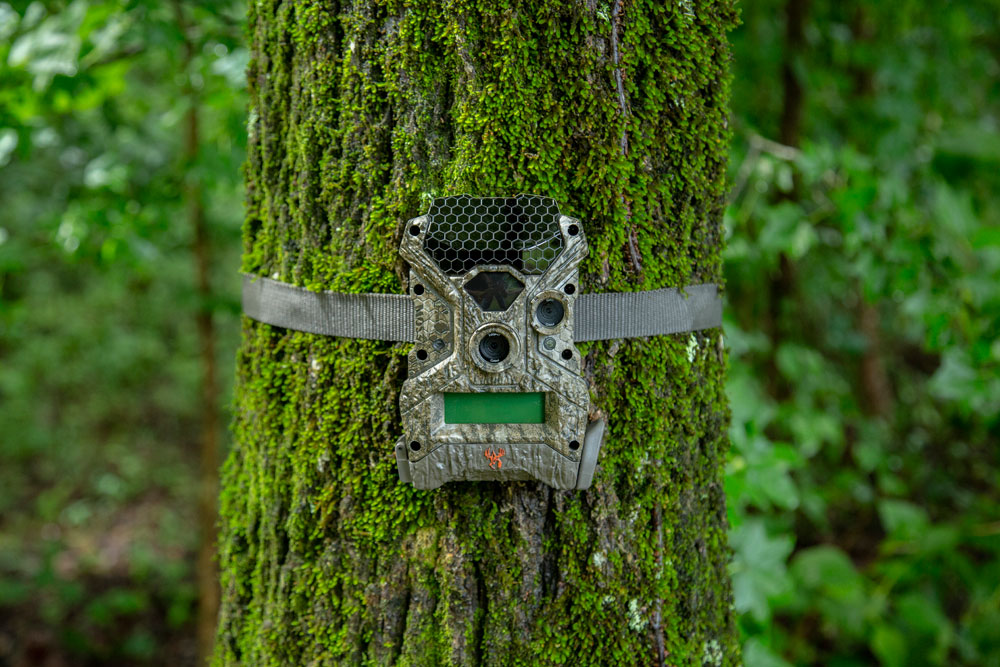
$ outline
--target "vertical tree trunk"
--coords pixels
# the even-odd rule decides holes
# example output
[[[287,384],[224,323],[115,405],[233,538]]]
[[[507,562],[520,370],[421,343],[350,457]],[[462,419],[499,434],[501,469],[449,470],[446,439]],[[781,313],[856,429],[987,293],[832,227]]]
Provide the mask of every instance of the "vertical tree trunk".
[[[219,575],[216,560],[220,456],[219,451],[220,420],[216,355],[216,337],[211,305],[212,293],[210,281],[211,249],[200,178],[195,171],[200,145],[199,97],[191,80],[191,69],[196,53],[183,5],[176,0],[173,7],[183,46],[182,60],[184,80],[181,91],[188,105],[184,118],[183,157],[186,176],[183,193],[188,220],[191,229],[196,288],[199,302],[195,318],[198,336],[201,367],[201,426],[199,438],[198,544],[196,562],[198,601],[196,635],[199,659],[206,664],[212,656],[220,602]]]
[[[397,483],[392,446],[400,430],[396,396],[405,374],[405,346],[300,334],[245,320],[238,369],[236,440],[223,475],[221,560],[224,592],[215,663],[258,665],[363,664],[733,664],[739,661],[727,574],[726,517],[721,475],[727,449],[721,332],[689,335],[582,345],[595,413],[608,417],[609,429],[591,490],[560,492],[535,483],[452,483],[428,493]],[[728,96],[726,32],[736,20],[729,0],[684,0],[668,8],[657,2],[574,3],[562,1],[356,3],[258,0],[251,4],[252,62],[245,270],[316,289],[400,293],[405,272],[396,252],[403,224],[441,194],[504,195],[525,192],[554,196],[567,214],[583,219],[591,250],[580,277],[587,291],[634,290],[719,280]]]

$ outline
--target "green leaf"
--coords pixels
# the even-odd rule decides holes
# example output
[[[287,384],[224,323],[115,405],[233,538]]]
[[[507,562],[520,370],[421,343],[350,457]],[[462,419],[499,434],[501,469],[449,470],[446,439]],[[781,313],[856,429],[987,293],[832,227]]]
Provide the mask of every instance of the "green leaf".
[[[0,168],[8,163],[13,152],[17,146],[18,142],[18,136],[17,131],[11,128],[5,128],[0,131]]]
[[[790,663],[786,661],[766,646],[756,637],[750,637],[743,645],[743,663],[745,667],[791,667]]]
[[[863,590],[862,580],[848,556],[841,550],[832,546],[823,545],[807,549],[798,553],[792,562],[792,571],[800,583],[808,589],[815,591],[823,591],[839,598],[856,598]]]
[[[920,539],[928,528],[930,522],[925,510],[907,501],[895,499],[885,499],[878,502],[878,512],[883,527],[890,536],[897,539],[908,540]]]
[[[907,650],[905,637],[900,631],[886,624],[881,624],[876,627],[870,644],[873,652],[879,660],[880,664],[886,667],[903,667],[906,663]]]
[[[953,127],[938,140],[938,150],[944,152],[989,162],[1000,162],[1000,137],[994,128],[981,127],[970,123],[965,123]]]
[[[766,622],[771,614],[769,600],[790,591],[791,581],[787,574],[785,563],[794,545],[789,535],[769,536],[762,519],[749,519],[743,524],[730,533],[730,542],[735,554],[730,567],[733,582],[734,602],[737,611],[748,613],[760,622]]]

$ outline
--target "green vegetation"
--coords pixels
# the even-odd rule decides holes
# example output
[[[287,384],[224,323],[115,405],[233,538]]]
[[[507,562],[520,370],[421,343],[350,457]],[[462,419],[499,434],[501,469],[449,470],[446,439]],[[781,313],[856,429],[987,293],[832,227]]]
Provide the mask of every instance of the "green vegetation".
[[[726,469],[734,599],[748,665],[994,665],[1000,663],[1000,208],[1000,44],[997,1],[949,3],[765,0],[741,5],[742,24],[733,31],[730,184],[725,260],[732,450]],[[54,656],[69,664],[195,664],[196,530],[201,367],[195,317],[207,308],[216,317],[221,387],[229,386],[238,338],[238,276],[246,136],[262,112],[247,108],[245,3],[181,3],[189,28],[181,31],[173,3],[101,0],[0,4],[0,664]],[[295,508],[286,539],[315,545],[347,502],[387,504],[414,497],[406,488],[374,499],[362,474],[389,486],[392,470],[363,458],[323,458],[333,438],[366,450],[392,442],[391,389],[358,396],[352,407],[338,402],[373,358],[395,379],[406,361],[380,344],[317,342],[249,326],[246,345],[319,365],[310,375],[275,366],[261,379],[274,392],[317,392],[310,412],[279,415],[310,434],[301,460],[354,477],[359,493],[352,499],[319,496],[316,508]],[[326,180],[303,183],[297,206],[280,214],[303,229],[315,216],[351,220],[350,236],[302,237],[304,248],[255,243],[244,264],[308,284],[374,291],[395,291],[394,242],[377,231],[421,208],[438,189],[413,168],[390,175],[398,192],[362,221],[335,193],[386,178],[382,155],[366,153],[364,170],[324,170]],[[521,180],[494,182],[487,168],[515,138],[494,136],[462,148],[473,173],[442,176],[476,190],[534,188],[569,202],[603,232],[611,215],[602,190],[578,200],[577,184],[631,172],[612,155],[581,165],[550,150],[516,167]],[[529,117],[525,99],[547,94],[540,80],[514,91],[498,81],[481,106],[458,106],[457,120],[470,134],[489,117],[540,126],[555,144],[569,128],[555,99],[545,114]],[[641,277],[627,273],[629,238],[607,235],[594,252],[615,267],[604,289],[652,288],[684,275],[689,266],[644,265]],[[191,178],[201,182],[211,243],[213,299],[200,297],[183,190]],[[446,544],[436,543],[426,502],[399,519],[425,521],[404,543],[427,579]],[[288,179],[343,137],[319,119],[293,140],[304,152]],[[538,46],[495,45],[488,55],[520,82],[537,66]],[[669,341],[642,362],[670,365],[677,387],[689,381],[688,341]],[[421,71],[407,86],[433,86],[438,54],[413,48],[385,54]],[[191,99],[186,82],[195,82],[202,133],[196,160],[184,157],[184,118]],[[572,565],[579,572],[619,572],[634,565],[613,549]],[[695,82],[703,73],[686,69],[628,83],[660,91]],[[605,404],[648,401],[620,365]],[[371,518],[350,530],[377,544],[396,532],[398,525]],[[609,456],[605,475],[637,474],[642,450]],[[312,9],[297,20],[300,44],[311,44],[328,16]],[[374,263],[348,271],[338,258],[361,242]],[[340,64],[317,59],[311,86],[341,78]],[[669,411],[646,424],[652,436],[692,407],[669,402]],[[622,633],[632,611],[626,603],[594,631]],[[681,145],[664,148],[678,179],[691,177]],[[681,239],[706,211],[691,208],[672,223]],[[383,146],[412,155],[414,134],[399,130]],[[594,113],[588,132],[610,133],[617,119]],[[410,89],[391,86],[377,91],[386,105],[404,100]],[[583,551],[590,536],[569,531],[567,553]],[[635,48],[650,37],[639,25],[622,36]],[[583,526],[585,509],[570,503],[564,521]],[[349,628],[325,627],[322,640],[334,646]],[[638,236],[642,258],[657,254],[651,237]],[[272,93],[285,95],[298,82],[279,78]],[[404,24],[417,45],[428,27]],[[724,647],[706,643],[701,654],[710,662]],[[445,23],[433,28],[455,40],[463,34]],[[526,548],[490,531],[501,548]],[[367,604],[361,596],[342,599],[347,610]],[[662,590],[676,595],[685,583],[669,579]],[[604,598],[583,596],[588,615]],[[306,585],[332,586],[321,573]],[[294,472],[261,466],[268,476]],[[676,188],[716,188],[692,181]],[[185,66],[185,43],[197,45]],[[357,97],[346,108],[365,114]],[[256,530],[273,530],[264,514]],[[441,641],[428,629],[427,647]]]
[[[79,0],[15,6],[0,2],[0,664],[78,664],[138,662],[173,664],[193,661],[197,589],[193,554],[197,546],[197,478],[202,372],[195,316],[207,310],[216,314],[222,384],[229,388],[237,331],[238,247],[243,195],[240,167],[245,158],[245,65],[242,3],[182,7],[190,28],[181,32],[174,4]],[[185,201],[185,183],[200,181],[210,236],[213,296],[198,293],[193,231]],[[185,120],[193,98],[184,88],[189,78],[197,84],[201,143],[195,155],[185,154]],[[221,411],[230,401],[228,390],[216,400]]]
[[[744,6],[744,27],[733,35],[738,65],[734,88],[735,137],[731,169],[736,188],[727,219],[726,267],[730,301],[726,331],[732,353],[728,389],[734,419],[727,487],[732,533],[735,600],[747,638],[747,665],[803,664],[1000,665],[1000,224],[1000,110],[998,2],[959,3],[812,2],[800,15],[802,41],[783,36],[784,1]],[[784,63],[794,72],[800,95],[780,85]],[[795,146],[775,146],[759,136]]]

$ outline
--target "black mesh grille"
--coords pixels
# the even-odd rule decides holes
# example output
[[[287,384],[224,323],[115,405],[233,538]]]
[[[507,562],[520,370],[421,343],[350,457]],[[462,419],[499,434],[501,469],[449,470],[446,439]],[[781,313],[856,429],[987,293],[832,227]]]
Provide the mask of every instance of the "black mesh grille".
[[[474,267],[482,265],[508,265],[526,275],[537,275],[543,273],[562,250],[563,242],[558,222],[559,216],[558,206],[553,198],[529,195],[513,197],[478,198],[466,196],[454,196],[435,199],[430,208],[424,246],[425,251],[432,256],[445,274],[454,276],[462,275]]]

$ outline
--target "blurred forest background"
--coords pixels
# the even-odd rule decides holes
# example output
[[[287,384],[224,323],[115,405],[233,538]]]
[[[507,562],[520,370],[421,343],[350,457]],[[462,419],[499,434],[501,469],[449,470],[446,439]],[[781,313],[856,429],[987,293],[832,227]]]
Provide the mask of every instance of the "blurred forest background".
[[[1000,198],[1000,0],[940,2],[853,0],[762,0],[741,4],[743,23],[733,34],[731,202],[726,218],[732,455],[727,470],[734,590],[747,665],[1000,665]],[[210,552],[203,548],[204,500],[215,494],[210,473],[224,453],[234,353],[239,334],[238,277],[246,116],[243,2],[55,0],[0,5],[0,665],[176,665],[197,664],[199,576]]]

